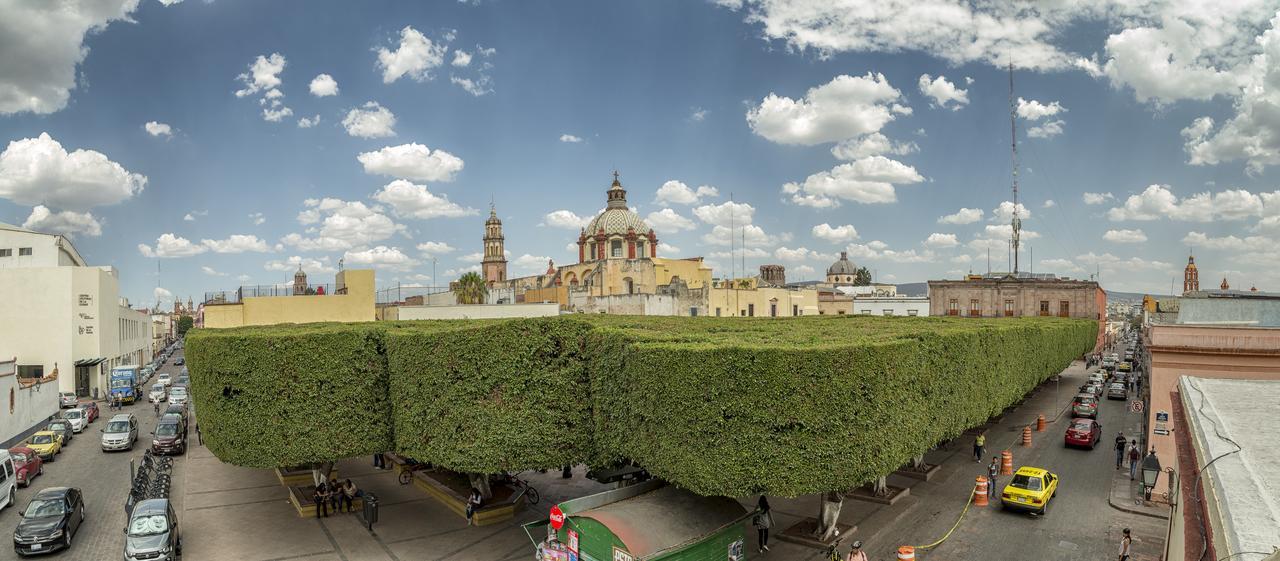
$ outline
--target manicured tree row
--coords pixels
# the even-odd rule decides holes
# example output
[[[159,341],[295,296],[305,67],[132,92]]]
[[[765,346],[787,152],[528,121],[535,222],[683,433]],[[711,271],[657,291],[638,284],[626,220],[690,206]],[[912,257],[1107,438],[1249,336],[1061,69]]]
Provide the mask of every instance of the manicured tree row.
[[[388,331],[386,342],[395,425],[395,450],[413,458],[463,472],[491,473],[500,471],[558,467],[583,461],[592,447],[590,413],[591,399],[585,345],[592,326],[570,318],[538,318],[473,324],[470,328],[447,330],[431,329],[431,324]]]
[[[658,476],[702,494],[738,496],[759,493],[793,496],[855,487],[889,473],[936,444],[982,422],[1010,404],[1093,346],[1095,322],[1030,319],[997,323],[933,323],[902,319],[904,326],[933,327],[914,335],[887,340],[805,346],[707,342],[707,332],[692,335],[693,342],[674,341],[670,331],[654,335],[630,334],[638,339],[612,360],[610,375],[593,377],[598,459],[632,458]],[[858,324],[827,321],[825,327],[857,329]],[[803,338],[807,334],[794,332],[786,337]]]
[[[382,328],[375,324],[315,324],[299,326],[285,325],[224,330],[194,329],[186,340],[186,354],[191,376],[192,392],[205,445],[221,460],[240,466],[267,468],[303,465],[384,451],[391,449],[391,415],[385,355],[382,350]]]

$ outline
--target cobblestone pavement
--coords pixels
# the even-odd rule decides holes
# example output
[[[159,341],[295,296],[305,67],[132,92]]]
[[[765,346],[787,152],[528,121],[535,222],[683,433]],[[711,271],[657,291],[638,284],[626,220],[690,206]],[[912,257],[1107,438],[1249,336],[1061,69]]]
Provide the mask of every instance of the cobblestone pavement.
[[[71,549],[41,558],[75,561],[98,561],[122,558],[124,542],[123,530],[126,524],[124,507],[130,484],[130,458],[140,464],[143,453],[151,441],[150,435],[156,420],[151,404],[145,402],[123,407],[122,413],[133,413],[139,419],[139,439],[131,452],[102,452],[100,445],[101,430],[114,411],[101,402],[101,416],[73,438],[56,460],[45,465],[44,473],[33,480],[30,488],[18,489],[16,508],[6,508],[0,514],[0,528],[11,545],[12,531],[20,519],[18,513],[39,490],[49,487],[66,486],[78,487],[83,491],[86,509],[86,520],[74,537]],[[174,461],[174,483],[171,491],[176,507],[181,508],[183,459]],[[20,559],[9,544],[0,548],[0,561]],[[174,354],[162,370],[176,377],[181,368],[171,365],[180,352]]]

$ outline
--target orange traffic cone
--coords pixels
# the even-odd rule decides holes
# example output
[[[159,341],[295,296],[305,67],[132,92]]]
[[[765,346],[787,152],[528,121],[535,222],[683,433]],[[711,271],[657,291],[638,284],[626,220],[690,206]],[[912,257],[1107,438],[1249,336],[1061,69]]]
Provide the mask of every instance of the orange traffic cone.
[[[986,477],[982,476],[978,476],[976,479],[976,485],[974,491],[974,504],[977,506],[988,506],[988,481]]]
[[[1036,432],[1044,432],[1046,429],[1046,420],[1044,415],[1040,414],[1037,419]]]
[[[1002,459],[1000,475],[1013,475],[1013,460],[1012,453],[1007,450],[1001,452]]]
[[[1024,427],[1022,435],[1022,447],[1028,447],[1032,446],[1032,432],[1030,426]]]

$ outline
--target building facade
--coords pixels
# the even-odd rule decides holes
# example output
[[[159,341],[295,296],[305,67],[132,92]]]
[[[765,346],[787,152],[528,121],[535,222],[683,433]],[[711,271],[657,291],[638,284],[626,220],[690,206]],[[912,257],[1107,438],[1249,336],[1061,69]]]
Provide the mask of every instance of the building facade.
[[[972,275],[963,280],[937,280],[928,282],[929,314],[937,316],[953,316],[981,318],[1040,316],[1051,316],[1093,320],[1099,322],[1097,348],[1105,343],[1106,305],[1106,293],[1096,281],[1073,280],[1044,275],[1032,275],[1024,273],[1019,275],[1003,274],[984,276]]]
[[[373,321],[378,317],[375,308],[375,282],[373,270],[347,269],[338,272],[332,293],[305,287],[301,295],[245,296],[244,288],[234,292],[208,293],[202,306],[202,326],[208,328],[221,328],[288,323],[339,322],[356,322]],[[293,292],[298,288],[295,283]]]
[[[123,365],[144,365],[152,359],[153,326],[149,313],[132,309],[120,295],[118,272],[113,268],[88,266],[70,241],[62,236],[41,233],[0,223],[0,360],[16,359],[17,378],[57,380],[57,390],[73,392],[82,397],[105,394],[110,368]]]
[[[886,296],[855,296],[852,301],[853,312],[859,315],[902,316],[930,316],[930,299],[926,297]]]

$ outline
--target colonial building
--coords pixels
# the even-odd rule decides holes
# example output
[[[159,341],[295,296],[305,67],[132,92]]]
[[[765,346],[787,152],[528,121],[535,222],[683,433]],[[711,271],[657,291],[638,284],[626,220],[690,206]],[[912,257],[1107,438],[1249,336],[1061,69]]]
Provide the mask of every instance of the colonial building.
[[[1054,277],[1052,274],[1014,274],[972,275],[963,280],[941,280],[929,281],[929,313],[936,316],[991,317],[1053,316],[1099,320],[1099,342],[1104,337],[1106,317],[1106,294],[1096,281],[1074,280]]]
[[[840,258],[827,269],[826,280],[827,284],[834,286],[854,286],[857,280],[857,269],[853,262],[848,259],[847,252],[843,251],[840,254]]]
[[[507,261],[505,257],[504,239],[501,220],[497,217],[495,208],[491,205],[491,212],[485,223],[485,234],[483,238],[483,259],[481,264],[482,276],[490,287],[507,280]]]

